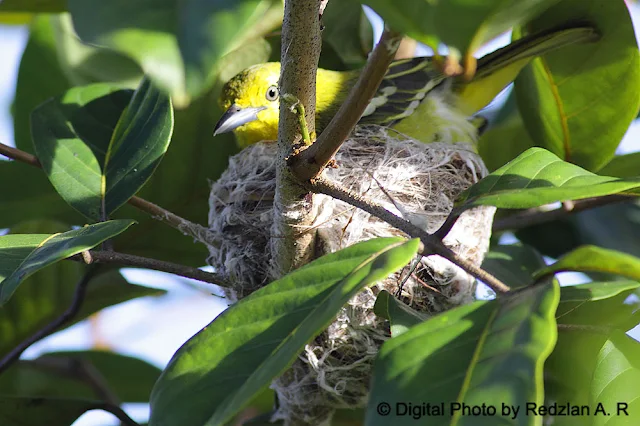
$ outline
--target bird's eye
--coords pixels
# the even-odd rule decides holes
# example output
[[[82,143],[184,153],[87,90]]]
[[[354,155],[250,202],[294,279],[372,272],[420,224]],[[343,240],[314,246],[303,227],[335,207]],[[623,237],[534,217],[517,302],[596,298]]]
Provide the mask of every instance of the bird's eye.
[[[266,99],[270,101],[275,101],[277,100],[279,96],[279,92],[277,86],[273,85],[268,88],[266,94]]]

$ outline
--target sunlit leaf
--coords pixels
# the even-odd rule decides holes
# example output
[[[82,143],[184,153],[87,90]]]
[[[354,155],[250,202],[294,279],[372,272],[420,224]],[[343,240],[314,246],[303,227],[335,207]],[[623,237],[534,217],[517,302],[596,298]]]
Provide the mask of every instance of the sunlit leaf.
[[[521,113],[529,133],[538,146],[548,149],[564,160],[572,162],[590,170],[597,170],[609,161],[640,107],[640,55],[628,9],[623,1],[581,0],[563,0],[514,33],[518,35],[533,34],[572,22],[588,22],[596,27],[601,37],[597,42],[581,44],[553,52],[535,60],[520,73],[514,84]]]
[[[291,363],[305,344],[325,328],[343,305],[360,289],[382,279],[408,263],[417,251],[418,241],[390,238],[370,240],[325,256],[256,291],[227,310],[191,339],[176,353],[154,388],[151,399],[151,425],[223,424],[231,418]]]
[[[630,179],[626,180],[596,175],[577,166],[563,161],[553,154],[541,148],[531,148],[520,155],[514,160],[495,171],[461,194],[457,202],[458,208],[464,209],[479,205],[492,205],[502,208],[530,208],[561,201],[587,198],[613,194],[637,189],[640,185],[640,179]]]
[[[13,234],[0,236],[0,258],[6,259],[1,263],[0,278],[0,303],[6,303],[21,282],[37,271],[68,257],[92,248],[109,238],[119,234],[134,223],[130,220],[115,220],[91,225],[75,230],[68,231],[60,234],[47,235],[35,234]]]
[[[154,89],[146,79],[133,94],[127,90],[116,90],[107,84],[97,84],[71,89],[60,98],[52,99],[35,110],[32,116],[32,132],[36,153],[48,177],[60,195],[76,209],[94,221],[107,217],[140,189],[155,170],[168,146],[173,126],[173,114],[170,101],[167,96]]]
[[[414,425],[416,421],[411,415],[401,415],[399,404],[419,401],[420,405],[427,404],[438,406],[444,402],[446,409],[438,415],[438,424],[495,425],[499,417],[487,416],[462,416],[461,411],[451,412],[451,403],[465,403],[472,406],[485,404],[500,407],[504,405],[524,407],[526,403],[543,402],[542,365],[554,346],[556,338],[555,310],[559,297],[559,287],[555,284],[530,287],[513,295],[487,302],[478,302],[450,310],[413,327],[407,332],[384,343],[374,365],[371,393],[367,407],[366,425]],[[379,406],[383,403],[389,404],[389,412],[387,416],[380,415]]]
[[[405,0],[401,7],[396,0],[361,0],[362,3],[371,6],[393,28],[417,40],[432,46],[440,41],[462,52],[473,52],[487,42],[516,25],[528,21],[559,0],[443,0],[439,1],[417,0]]]
[[[282,18],[282,0],[243,0],[235,1],[223,0],[214,2],[199,0],[178,1],[174,0],[161,3],[146,1],[131,2],[127,1],[105,2],[97,0],[69,0],[69,8],[76,31],[83,41],[111,48],[134,59],[156,84],[170,92],[175,103],[182,107],[188,105],[192,99],[204,93],[214,82],[217,68],[223,56],[237,48],[245,41],[262,36],[278,26]]]
[[[536,272],[537,277],[568,271],[585,272],[600,272],[614,274],[623,276],[637,280],[640,280],[640,258],[616,251],[593,246],[583,246],[572,251],[559,259],[554,263]]]

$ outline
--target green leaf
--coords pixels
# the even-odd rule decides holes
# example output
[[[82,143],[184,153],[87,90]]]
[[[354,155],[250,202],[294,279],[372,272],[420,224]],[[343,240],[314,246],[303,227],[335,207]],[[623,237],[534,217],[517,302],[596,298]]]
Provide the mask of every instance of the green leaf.
[[[374,313],[377,315],[390,321],[391,327],[391,334],[393,338],[406,332],[411,327],[426,320],[428,317],[423,313],[417,311],[408,306],[397,299],[384,289],[378,295],[374,307]]]
[[[54,13],[66,11],[67,5],[67,0],[3,0],[0,4],[0,12],[17,12],[40,13]]]
[[[36,109],[32,115],[32,134],[36,153],[48,177],[56,189],[65,200],[88,218],[95,221],[108,216],[130,198],[149,178],[157,166],[168,146],[173,126],[173,115],[170,100],[151,86],[147,80],[143,80],[139,88],[132,94],[127,90],[114,91],[112,86],[105,84],[96,84],[72,89],[59,98],[50,100]]]
[[[25,360],[19,361],[0,376],[0,394],[19,396],[93,399],[100,400],[103,396],[99,394],[86,377],[86,370],[104,381],[106,387],[123,403],[148,403],[151,389],[162,371],[156,367],[139,359],[111,352],[94,350],[71,352],[57,352],[47,353],[34,360]]]
[[[499,245],[494,247],[486,254],[481,267],[509,286],[513,289],[521,288],[531,284],[533,281],[533,273],[546,265],[543,258],[536,250],[529,246],[521,244],[515,244],[513,245]]]
[[[541,148],[530,148],[514,160],[495,171],[462,193],[455,204],[458,209],[465,209],[479,205],[492,205],[502,208],[531,208],[559,201],[574,200],[613,194],[632,190],[640,187],[640,180],[625,180],[596,175],[570,163],[564,162],[552,153]]]
[[[117,235],[125,230],[135,222],[129,220],[115,220],[87,226],[79,229],[57,234],[45,236],[41,235],[25,235],[17,234],[0,236],[0,257],[10,260],[2,262],[0,273],[0,304],[6,303],[22,281],[37,271],[61,260],[92,248],[104,241]]]
[[[547,398],[562,403],[569,402],[573,405],[590,404],[591,381],[599,354],[608,337],[631,328],[638,324],[638,302],[628,304],[628,297],[638,287],[640,283],[618,281],[620,282],[597,282],[561,288],[561,299],[556,315],[559,326],[558,342],[545,367],[545,391],[548,392]],[[583,425],[580,421],[566,421],[562,425]]]
[[[628,9],[623,1],[605,2],[598,0],[564,0],[524,26],[525,30],[516,30],[514,34],[523,35],[536,33],[572,22],[589,22],[596,26],[602,38],[597,42],[576,45],[569,49],[553,52],[535,60],[521,72],[515,82],[515,88],[521,113],[527,129],[537,145],[548,149],[563,159],[579,165],[589,170],[597,170],[609,161],[640,107],[640,55]]]
[[[640,281],[640,259],[622,252],[600,248],[595,246],[583,246],[572,251],[559,259],[554,263],[537,271],[535,276],[539,277],[557,273],[570,271],[583,272],[600,272],[614,274],[623,276]]]
[[[120,118],[111,138],[104,166],[105,171],[102,175],[106,215],[108,216],[139,191],[154,172],[167,149],[171,138],[173,127],[173,111],[170,99],[153,87],[148,80],[144,79],[132,97],[129,104]]]
[[[610,417],[604,415],[594,416],[592,425],[596,426],[603,425],[613,426],[620,425],[628,425],[640,419],[640,400],[638,393],[637,385],[640,381],[640,344],[622,332],[614,332],[605,343],[598,355],[590,387],[591,403],[592,408],[601,403],[607,413],[611,413]],[[627,409],[624,413],[618,410],[620,408]]]
[[[363,66],[373,45],[373,29],[371,23],[366,17],[361,6],[355,2],[328,2],[322,17],[324,28],[322,32],[323,50],[329,45],[348,69],[358,68]]]
[[[23,281],[12,298],[0,310],[0,358],[25,339],[62,314],[71,304],[78,280],[84,275],[86,267],[78,262],[58,262],[46,269],[37,272]],[[161,295],[165,293],[161,290],[130,284],[116,271],[112,270],[95,276],[88,286],[84,302],[78,314],[68,323],[64,325],[65,328],[74,324],[107,307],[140,297]],[[63,225],[43,221],[39,222],[22,224],[13,228],[11,232],[46,233],[41,235],[44,240],[50,233],[65,229]],[[4,274],[18,267],[29,254],[31,248],[18,251],[17,256],[0,256],[0,274]],[[17,235],[22,238],[34,238],[27,235]],[[33,241],[36,245],[39,237],[35,236]]]
[[[624,252],[636,256],[640,256],[640,241],[636,236],[640,231],[640,205],[637,198],[631,198],[626,202],[612,204],[582,211],[550,222],[534,225],[517,231],[516,237],[522,241],[533,246],[546,256],[557,258],[582,245],[594,245]],[[607,279],[605,276],[597,279]],[[604,222],[607,226],[601,226]]]
[[[0,356],[5,355],[18,344],[61,315],[71,304],[76,286],[85,269],[81,264],[74,262],[59,262],[45,271],[37,273],[23,282],[16,292],[16,295],[5,304],[0,312],[0,329],[2,333],[0,339]],[[164,295],[165,291],[128,283],[116,270],[97,275],[89,285],[82,308],[72,321],[63,326],[66,328],[107,307],[141,297]]]
[[[141,191],[139,195],[186,219],[203,224],[207,223],[210,186],[209,182],[218,178],[227,167],[229,157],[238,152],[232,133],[213,137],[213,129],[223,112],[219,108],[217,100],[222,84],[238,72],[255,63],[266,62],[271,47],[262,39],[248,44],[224,57],[220,66],[216,85],[206,96],[193,102],[188,108],[176,111],[172,147],[167,152],[155,173]],[[125,204],[114,216],[138,219],[139,225],[115,240],[115,245],[118,250],[133,254],[200,267],[209,253],[203,244],[194,244],[192,239],[173,229],[163,225],[159,225],[157,221]]]
[[[30,114],[36,107],[50,98],[59,95],[71,87],[71,86],[59,64],[57,57],[56,44],[52,23],[53,17],[49,15],[39,15],[34,18],[30,28],[29,39],[20,62],[13,111],[16,148],[29,152],[33,152],[30,127]],[[42,70],[46,70],[47,79],[42,77]]]
[[[51,99],[38,107],[32,113],[31,126],[34,148],[46,174],[58,193],[73,207],[89,219],[96,221],[102,218],[103,195],[102,182],[102,168],[112,133],[120,116],[131,98],[131,90],[117,90],[108,84],[95,84],[89,86],[73,88],[60,97]]]
[[[41,426],[46,424],[48,426],[68,426],[74,423],[74,421],[87,411],[95,409],[102,409],[103,405],[95,401],[90,401],[79,399],[67,399],[18,397],[0,396],[0,424],[9,426]]]
[[[616,281],[612,282],[593,282],[579,285],[562,287],[560,303],[575,302],[582,302],[602,300],[616,296],[621,293],[630,291],[640,287],[640,283],[633,281]]]
[[[20,222],[37,219],[41,219],[45,217],[61,221],[70,221],[74,223],[82,223],[85,219],[73,209],[55,192],[42,170],[18,162],[0,161],[0,181],[9,182],[19,176],[20,185],[6,185],[2,190],[2,200],[0,204],[0,228],[9,228]],[[46,205],[46,209],[41,208]]]
[[[156,84],[170,92],[176,105],[183,107],[189,104],[192,99],[204,93],[214,83],[217,68],[223,56],[234,50],[245,41],[262,36],[278,26],[282,18],[282,2],[278,0],[221,0],[213,2],[200,0],[154,2],[149,0],[136,2],[122,1],[105,3],[99,0],[69,0],[69,8],[75,28],[80,38],[86,42],[111,48],[134,59]]]
[[[229,420],[291,363],[305,344],[324,329],[343,305],[360,289],[384,278],[394,271],[407,264],[417,251],[418,240],[407,241],[399,238],[387,238],[370,240],[322,257],[257,291],[228,309],[189,341],[176,353],[154,388],[151,399],[151,425],[213,425],[222,424]]]
[[[485,164],[490,171],[496,170],[515,158],[523,152],[535,145],[528,134],[516,105],[515,95],[512,91],[506,102],[494,120],[490,120],[490,128],[482,134],[478,142],[478,152],[481,156]]]
[[[362,3],[370,6],[392,27],[419,41],[431,46],[440,41],[462,52],[472,53],[484,44],[514,26],[527,21],[543,11],[559,0],[443,0],[439,1],[419,0],[405,0],[400,7],[396,0],[361,0]]]
[[[640,152],[635,152],[633,153],[616,156],[598,172],[599,174],[622,178],[631,178],[640,176]]]
[[[138,86],[143,76],[141,69],[132,59],[112,50],[88,45],[79,40],[74,30],[70,15],[66,13],[52,16],[51,23],[56,44],[55,48],[59,65],[66,76],[73,86],[82,86],[100,82],[112,82],[127,88],[134,89]]]
[[[496,418],[491,416],[462,416],[460,412],[451,413],[450,404],[456,402],[471,405],[483,405],[525,407],[526,403],[543,403],[543,362],[551,352],[556,340],[556,327],[554,316],[559,297],[559,287],[555,284],[529,287],[517,293],[489,302],[477,302],[450,310],[413,327],[407,332],[384,343],[375,362],[366,419],[366,425],[413,425],[417,422],[409,415],[396,415],[396,404],[417,401],[435,406],[446,405],[445,410],[438,415],[438,424],[477,425],[496,425]],[[382,416],[375,410],[382,402],[390,404],[391,410],[389,416]],[[520,424],[530,424],[526,420]]]

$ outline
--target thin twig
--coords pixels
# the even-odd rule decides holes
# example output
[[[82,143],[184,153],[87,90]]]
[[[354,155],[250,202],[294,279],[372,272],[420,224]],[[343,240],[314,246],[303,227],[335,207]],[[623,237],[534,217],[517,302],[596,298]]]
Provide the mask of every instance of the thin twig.
[[[162,261],[155,259],[110,251],[100,251],[92,250],[70,257],[70,260],[80,261],[89,264],[114,264],[124,267],[134,267],[143,268],[165,272],[196,280],[221,286],[229,286],[222,277],[216,274],[200,270],[200,269],[170,262]]]
[[[137,196],[133,196],[128,201],[129,204],[180,231],[194,238],[199,241],[202,241],[211,246],[218,246],[218,242],[209,236],[207,228],[187,220],[151,202]],[[16,148],[0,143],[0,154],[14,160],[40,168],[43,168],[38,159],[33,155]]]
[[[74,318],[81,308],[86,292],[87,287],[92,278],[96,275],[98,268],[96,265],[88,269],[77,283],[72,302],[66,311],[49,323],[44,326],[19,344],[0,360],[0,375],[12,364],[17,361],[23,352],[32,345],[57,331],[62,326]]]
[[[379,42],[371,54],[362,72],[347,98],[329,124],[311,147],[291,157],[288,162],[291,171],[300,181],[305,182],[318,176],[332,159],[343,143],[352,131],[364,112],[367,106],[375,94],[393,58],[402,39],[402,35],[385,29]]]
[[[423,246],[419,253],[425,256],[436,254],[450,261],[471,275],[483,282],[498,294],[510,292],[510,288],[495,277],[466,259],[462,258],[443,244],[441,240],[410,222],[392,213],[380,205],[360,195],[329,181],[323,177],[319,177],[309,182],[308,186],[311,191],[325,194],[359,208],[371,214],[401,230],[411,237],[420,239]]]
[[[80,381],[85,383],[94,390],[96,396],[106,402],[115,405],[120,405],[119,397],[110,389],[107,381],[97,368],[88,360],[76,358],[69,356],[62,357],[45,355],[32,361],[23,361],[28,365],[66,377]]]
[[[113,415],[125,426],[140,426],[137,422],[127,415],[127,414],[123,409],[118,406],[112,404],[106,403],[95,403],[88,406],[89,409],[97,409],[108,412]]]
[[[634,196],[617,194],[581,200],[574,201],[572,206],[564,204],[559,208],[551,210],[543,210],[539,207],[525,210],[515,214],[494,221],[493,228],[493,232],[500,232],[510,230],[515,230],[564,218],[576,213],[587,210],[603,206],[627,201],[635,197]]]

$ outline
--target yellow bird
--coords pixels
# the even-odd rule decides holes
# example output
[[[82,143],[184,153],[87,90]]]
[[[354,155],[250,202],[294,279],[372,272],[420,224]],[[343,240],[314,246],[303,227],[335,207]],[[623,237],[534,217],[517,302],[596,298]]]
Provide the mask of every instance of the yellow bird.
[[[498,93],[514,80],[521,69],[534,57],[569,44],[596,40],[599,36],[592,27],[576,27],[537,34],[520,39],[480,59],[475,76],[468,82],[459,77],[445,77],[434,65],[431,57],[420,57],[396,61],[391,64],[379,88],[360,119],[359,124],[376,124],[392,127],[405,134],[427,143],[436,140],[449,142],[474,141],[478,129],[468,118],[486,106]],[[263,140],[277,140],[280,94],[278,86],[280,63],[264,63],[249,67],[232,78],[223,88],[219,102],[225,112],[215,127],[214,135],[234,131],[238,145],[242,148]],[[359,75],[359,70],[342,72],[317,69],[316,130],[319,134],[328,124],[344,100]]]

